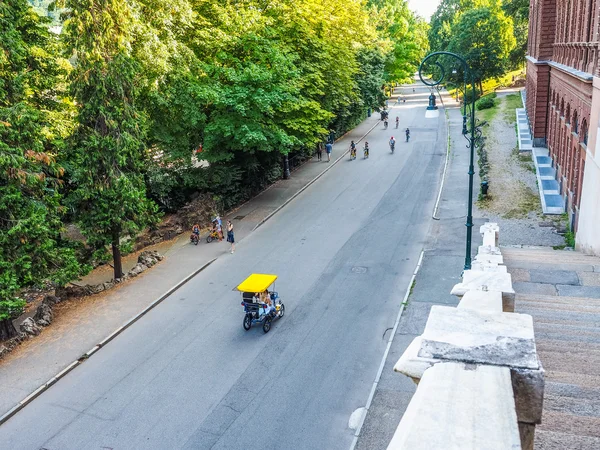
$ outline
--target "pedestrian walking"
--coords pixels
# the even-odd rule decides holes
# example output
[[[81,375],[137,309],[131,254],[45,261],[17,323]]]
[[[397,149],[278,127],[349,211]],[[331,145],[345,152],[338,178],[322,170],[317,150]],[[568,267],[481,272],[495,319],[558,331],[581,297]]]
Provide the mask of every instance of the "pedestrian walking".
[[[326,145],[326,149],[328,160],[329,163],[331,159],[331,154],[333,145],[331,143],[327,143]]]
[[[335,130],[331,129],[329,132],[328,141],[329,143],[333,144],[335,141],[336,134]]]
[[[317,160],[320,161],[322,160],[323,145],[320,141],[317,146],[317,152],[316,150],[317,156]]]
[[[235,250],[234,229],[233,224],[228,219],[227,224],[227,242],[231,242],[231,254],[233,254]]]

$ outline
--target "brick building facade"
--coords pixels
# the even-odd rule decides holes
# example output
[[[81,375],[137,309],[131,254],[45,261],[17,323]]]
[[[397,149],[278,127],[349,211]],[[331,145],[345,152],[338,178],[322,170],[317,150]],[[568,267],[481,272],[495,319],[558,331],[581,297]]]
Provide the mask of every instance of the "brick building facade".
[[[547,147],[554,167],[561,195],[572,226],[577,233],[577,244],[582,250],[600,254],[600,190],[600,151],[596,151],[600,102],[600,0],[530,0],[530,24],[527,63],[526,105],[534,145]]]

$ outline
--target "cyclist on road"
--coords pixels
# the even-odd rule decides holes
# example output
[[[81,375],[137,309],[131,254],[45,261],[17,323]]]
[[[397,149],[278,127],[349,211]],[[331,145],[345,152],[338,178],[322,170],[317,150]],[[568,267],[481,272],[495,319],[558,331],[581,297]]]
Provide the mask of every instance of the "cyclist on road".
[[[351,160],[354,159],[356,159],[356,145],[352,139],[350,146],[350,152]]]
[[[366,160],[369,156],[369,146],[368,142],[365,142],[364,149],[364,157]]]
[[[389,145],[392,153],[394,153],[395,145],[396,142],[393,136],[392,136],[389,142]]]
[[[397,130],[399,126],[399,117],[397,116],[395,120],[396,128]]]
[[[387,129],[388,127],[388,123],[387,116],[384,120],[384,129]]]
[[[406,142],[408,142],[410,138],[410,132],[409,128],[406,128],[405,132],[406,138]]]

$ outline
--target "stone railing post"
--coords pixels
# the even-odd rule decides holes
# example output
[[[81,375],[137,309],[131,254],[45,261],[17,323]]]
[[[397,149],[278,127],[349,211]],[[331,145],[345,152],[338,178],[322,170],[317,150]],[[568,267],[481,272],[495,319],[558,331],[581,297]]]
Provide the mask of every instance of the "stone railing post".
[[[417,390],[388,448],[392,450],[441,448],[450,449],[516,449],[533,450],[535,425],[541,423],[544,383],[544,372],[536,352],[532,318],[528,315],[514,313],[515,294],[511,277],[503,263],[499,242],[499,226],[490,222],[480,228],[483,240],[471,269],[464,272],[462,282],[454,286],[452,293],[461,299],[457,308],[436,305],[432,307],[424,332],[412,341],[393,369],[410,377],[418,384]]]

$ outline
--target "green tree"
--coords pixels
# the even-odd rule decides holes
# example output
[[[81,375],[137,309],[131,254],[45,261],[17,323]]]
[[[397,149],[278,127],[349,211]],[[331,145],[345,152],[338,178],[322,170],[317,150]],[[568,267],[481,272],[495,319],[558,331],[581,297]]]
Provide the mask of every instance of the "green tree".
[[[371,0],[369,3],[374,11],[372,15],[375,17],[376,27],[382,40],[387,41],[390,49],[387,53],[385,72],[386,81],[410,81],[412,76],[416,71],[421,60],[426,54],[429,47],[427,36],[429,26],[425,20],[415,15],[410,9],[406,0]]]
[[[459,20],[453,28],[452,38],[449,44],[449,50],[463,56],[469,65],[475,82],[479,85],[479,90],[483,92],[482,81],[487,78],[500,76],[505,72],[510,51],[515,47],[515,41],[512,31],[512,19],[506,16],[501,9],[485,7],[472,9],[462,14]]]
[[[65,247],[60,237],[62,227],[59,189],[63,170],[55,161],[68,129],[68,105],[59,88],[64,78],[67,65],[56,58],[56,38],[48,32],[45,20],[41,18],[30,8],[25,0],[8,0],[0,4],[0,27],[3,31],[0,41],[0,340],[9,338],[17,334],[11,320],[20,314],[25,303],[18,295],[21,288],[49,280],[63,284],[79,274],[80,268],[73,251]]]
[[[91,245],[101,250],[111,246],[115,279],[122,278],[121,250],[124,238],[131,237],[158,218],[156,206],[147,199],[144,176],[149,160],[146,148],[147,121],[145,111],[137,103],[140,89],[145,85],[146,79],[139,63],[132,55],[136,19],[128,3],[117,0],[66,0],[69,16],[65,24],[65,40],[69,53],[76,57],[75,67],[71,77],[71,91],[77,103],[77,125],[72,138],[70,151],[67,156],[70,180],[73,185],[70,200],[82,231]]]
[[[522,66],[524,64],[527,47],[529,22],[529,0],[504,0],[503,7],[505,14],[513,19],[514,26],[513,33],[516,43],[515,47],[511,52],[509,58],[512,67],[515,68]]]

